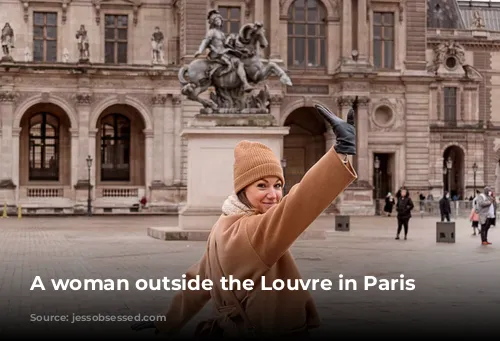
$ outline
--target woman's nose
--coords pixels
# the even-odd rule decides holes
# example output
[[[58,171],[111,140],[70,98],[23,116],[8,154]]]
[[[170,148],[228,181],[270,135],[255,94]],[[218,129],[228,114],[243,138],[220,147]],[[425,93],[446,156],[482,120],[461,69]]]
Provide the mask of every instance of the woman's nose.
[[[270,199],[278,199],[279,195],[278,190],[274,188],[272,188],[268,191],[267,196]]]

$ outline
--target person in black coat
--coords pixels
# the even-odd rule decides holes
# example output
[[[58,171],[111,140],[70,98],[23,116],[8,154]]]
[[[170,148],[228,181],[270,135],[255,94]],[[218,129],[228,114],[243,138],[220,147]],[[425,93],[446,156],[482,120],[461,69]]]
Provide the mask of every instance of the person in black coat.
[[[445,192],[445,195],[440,199],[439,204],[441,216],[441,222],[445,221],[443,220],[446,219],[449,223],[450,221],[451,208],[449,199],[451,195],[447,192]]]
[[[398,240],[400,239],[399,236],[403,227],[404,227],[404,239],[407,240],[407,237],[409,225],[409,221],[411,217],[411,212],[414,207],[413,203],[406,188],[402,187],[398,192],[399,196],[396,206],[398,226],[397,235],[395,239]]]

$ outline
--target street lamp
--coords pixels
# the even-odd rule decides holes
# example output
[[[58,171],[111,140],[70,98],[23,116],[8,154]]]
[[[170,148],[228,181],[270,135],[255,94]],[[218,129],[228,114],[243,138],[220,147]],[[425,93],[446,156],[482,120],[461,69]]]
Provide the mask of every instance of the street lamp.
[[[282,159],[280,160],[281,166],[283,168],[283,172],[285,176],[285,172],[287,164],[287,160],[286,159]],[[284,184],[283,189],[283,195],[287,194],[286,193],[286,188]]]
[[[478,167],[475,161],[472,167],[473,171],[474,190],[473,195],[474,198],[476,195],[476,175],[478,168]]]
[[[448,157],[447,161],[446,162],[446,167],[448,170],[448,191],[450,194],[451,197],[451,171],[453,163],[451,157]]]
[[[88,157],[86,159],[88,170],[88,190],[87,209],[87,215],[90,216],[92,215],[91,200],[91,172],[92,162],[93,160],[89,154]]]
[[[375,156],[374,164],[375,172],[375,190],[376,210],[376,214],[379,215],[380,215],[379,199],[380,195],[379,190],[379,175],[380,161],[378,157],[379,156]]]

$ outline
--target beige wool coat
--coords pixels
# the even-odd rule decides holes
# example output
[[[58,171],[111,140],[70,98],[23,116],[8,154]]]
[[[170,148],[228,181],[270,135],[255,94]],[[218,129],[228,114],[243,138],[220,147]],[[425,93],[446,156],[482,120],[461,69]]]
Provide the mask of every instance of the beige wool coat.
[[[188,280],[197,276],[210,279],[215,283],[220,281],[213,271],[217,266],[216,253],[209,246],[217,242],[217,255],[226,276],[232,275],[240,280],[251,279],[255,282],[254,290],[248,292],[243,290],[234,292],[242,303],[248,317],[258,332],[267,335],[281,335],[312,328],[319,327],[320,321],[315,304],[309,292],[301,290],[263,291],[260,285],[261,276],[265,275],[267,287],[276,279],[300,279],[301,276],[289,249],[295,241],[307,228],[357,176],[350,163],[344,164],[333,147],[306,173],[300,183],[294,186],[281,202],[270,209],[264,214],[249,214],[222,215],[212,229],[205,253],[199,262],[191,267],[186,274]],[[227,317],[237,316],[237,309],[231,304],[232,298],[227,291],[193,291],[187,290],[176,293],[166,314],[166,322],[156,322],[157,329],[162,333],[175,334],[211,300],[215,306],[215,312],[221,321],[228,321]]]

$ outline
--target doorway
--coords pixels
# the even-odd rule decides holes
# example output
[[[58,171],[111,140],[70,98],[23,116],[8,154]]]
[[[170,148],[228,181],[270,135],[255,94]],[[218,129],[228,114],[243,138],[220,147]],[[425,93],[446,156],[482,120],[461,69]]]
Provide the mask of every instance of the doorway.
[[[394,191],[395,187],[393,183],[394,165],[395,167],[394,160],[395,160],[394,153],[374,153],[374,160],[373,185],[374,189],[373,196],[374,198],[379,199],[385,198],[388,192],[390,192],[395,195]]]

